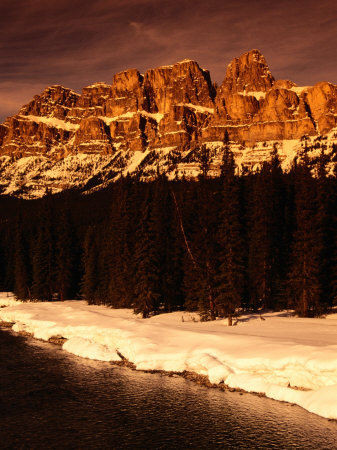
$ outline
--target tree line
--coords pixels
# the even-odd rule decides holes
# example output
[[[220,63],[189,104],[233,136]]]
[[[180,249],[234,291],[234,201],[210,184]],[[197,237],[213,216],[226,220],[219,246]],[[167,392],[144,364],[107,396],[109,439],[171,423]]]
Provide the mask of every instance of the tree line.
[[[276,150],[257,172],[237,175],[233,155],[225,144],[220,177],[208,178],[204,163],[198,180],[179,179],[171,181],[158,172],[156,179],[145,183],[130,177],[121,178],[107,189],[88,195],[72,191],[28,201],[0,196],[0,285],[3,290],[12,290],[22,300],[85,299],[91,304],[101,304],[116,308],[131,308],[145,317],[162,312],[178,310],[198,311],[204,321],[228,316],[229,324],[240,311],[279,310],[292,307],[302,317],[322,315],[337,303],[337,185],[336,176],[327,174],[327,162],[323,152],[314,163],[304,154],[300,161],[295,161],[288,172],[283,172]]]

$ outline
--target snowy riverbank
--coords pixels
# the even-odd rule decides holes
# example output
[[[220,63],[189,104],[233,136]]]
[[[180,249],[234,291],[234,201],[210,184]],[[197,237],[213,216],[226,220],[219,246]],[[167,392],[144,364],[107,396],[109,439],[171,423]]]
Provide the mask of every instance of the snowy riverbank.
[[[25,331],[40,339],[47,340],[51,337],[60,335],[68,340],[62,345],[64,349],[79,356],[106,361],[119,361],[119,352],[140,370],[191,371],[207,376],[212,383],[224,383],[230,387],[264,394],[268,397],[297,404],[312,412],[327,418],[337,419],[337,314],[332,314],[323,319],[299,319],[284,313],[265,314],[262,321],[259,315],[242,316],[235,327],[226,327],[227,321],[198,322],[197,315],[178,312],[156,316],[149,319],[142,319],[134,315],[131,310],[115,310],[100,306],[90,306],[81,301],[71,301],[47,303],[20,303],[0,292],[0,321],[14,323],[13,330],[19,332]]]

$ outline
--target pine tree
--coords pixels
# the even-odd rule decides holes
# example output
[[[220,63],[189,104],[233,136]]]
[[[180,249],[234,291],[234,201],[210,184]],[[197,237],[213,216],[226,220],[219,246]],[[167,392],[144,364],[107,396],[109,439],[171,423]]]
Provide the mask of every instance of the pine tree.
[[[97,244],[96,240],[97,232],[94,226],[90,226],[87,230],[83,246],[83,262],[84,272],[81,284],[81,292],[83,296],[90,305],[95,303],[97,287],[98,279],[98,251]]]
[[[194,304],[198,303],[198,309],[203,320],[215,320],[218,314],[215,299],[216,251],[217,206],[218,205],[216,197],[218,191],[213,181],[201,178],[199,182],[194,185],[196,191],[196,195],[194,207],[194,219],[190,237],[190,245],[188,250],[186,261],[188,265],[185,270],[185,288],[187,292],[187,304],[189,308]]]
[[[165,311],[169,312],[183,307],[184,302],[183,291],[183,261],[184,249],[179,220],[179,215],[174,200],[173,192],[174,186],[170,189],[169,183],[165,180],[164,188],[165,196],[165,202],[163,202],[162,226],[165,230],[164,234],[165,238],[163,244],[163,261],[162,284],[162,291]]]
[[[111,306],[116,307],[131,307],[134,300],[134,263],[132,255],[133,253],[133,235],[135,234],[133,227],[137,215],[136,204],[133,204],[133,181],[129,178],[123,179],[118,182],[110,216],[110,225],[108,230],[109,236],[109,242],[107,242],[108,252],[109,278],[108,293]]]
[[[320,273],[319,262],[321,251],[321,246],[318,237],[317,214],[317,208],[315,187],[315,183],[311,175],[307,157],[305,156],[302,162],[296,167],[295,194],[295,203],[296,209],[295,213],[296,225],[292,249],[292,261],[291,270],[289,274],[289,295],[291,306],[295,307],[296,312],[302,317],[308,317],[316,315],[321,312],[320,298]]]
[[[25,300],[30,298],[30,272],[28,252],[28,246],[25,237],[24,228],[21,209],[20,209],[16,220],[15,235],[15,243],[14,258],[15,262],[14,267],[14,275],[15,281],[14,292],[17,297],[21,300]]]
[[[172,209],[176,206],[174,202],[175,195],[169,186],[168,180],[165,175],[159,175],[152,186],[153,194],[152,204],[149,223],[149,227],[153,240],[154,252],[157,256],[160,282],[160,293],[162,301],[162,308],[166,311],[171,311],[182,305],[182,294],[181,290],[182,276],[181,269],[179,269],[182,255],[179,246],[180,240],[177,242],[179,234],[177,211]]]
[[[200,297],[200,292],[202,291],[203,279],[203,274],[198,259],[199,255],[197,253],[198,248],[197,245],[199,241],[198,236],[199,227],[198,214],[198,201],[196,189],[197,185],[195,182],[189,183],[183,180],[177,186],[177,191],[172,193],[175,209],[175,218],[177,222],[179,236],[181,241],[182,257],[182,288],[184,295],[184,305],[187,310],[192,311],[197,311],[199,307]]]
[[[4,262],[3,287],[4,291],[14,291],[15,287],[15,273],[13,269],[15,266],[15,249],[12,243],[15,242],[15,226],[9,228],[7,227],[3,241],[5,243],[4,248],[4,252],[3,256]]]
[[[328,158],[322,149],[316,168],[317,188],[317,244],[320,249],[319,262],[320,272],[319,276],[321,289],[321,297],[322,309],[333,304],[332,282],[334,275],[333,276],[334,244],[336,231],[334,218],[335,206],[336,203],[334,197],[337,195],[333,188],[333,180],[329,180],[327,173],[327,166]]]
[[[331,251],[331,258],[330,262],[329,271],[330,276],[329,279],[330,301],[330,306],[337,306],[337,235],[335,231],[337,228],[337,164],[334,169],[334,177],[330,177],[331,190],[332,194],[331,201],[332,209],[331,228],[334,232],[334,235],[329,243]]]
[[[286,193],[283,181],[283,174],[277,154],[277,149],[274,148],[271,161],[264,163],[260,172],[255,175],[251,176],[252,185],[251,189],[250,212],[249,243],[249,290],[250,302],[254,309],[263,308],[274,308],[280,284],[284,262],[283,243],[285,238],[284,231],[284,205]]]
[[[197,149],[197,156],[201,173],[201,178],[206,179],[208,175],[213,158],[211,150],[205,145],[203,145],[199,148],[201,149]]]
[[[56,270],[56,285],[60,301],[74,297],[76,291],[77,273],[75,264],[76,252],[74,237],[75,233],[73,228],[69,211],[67,209],[63,209],[59,218],[57,229],[58,229],[57,238]]]
[[[137,234],[137,238],[135,250],[135,291],[134,310],[136,314],[141,313],[144,318],[148,318],[150,314],[158,312],[161,300],[160,272],[159,261],[159,256],[157,252],[153,232],[150,223],[152,202],[150,192],[145,195],[142,207],[142,215]]]
[[[41,204],[37,234],[33,248],[33,274],[32,295],[34,299],[51,301],[56,288],[55,284],[55,242],[53,226],[52,202],[50,194],[49,196],[48,194]]]
[[[237,308],[241,306],[244,293],[245,281],[245,272],[243,256],[244,252],[243,232],[240,221],[240,200],[238,186],[235,177],[235,165],[232,152],[227,148],[225,148],[223,161],[221,169],[222,179],[222,185],[221,200],[218,231],[217,235],[218,243],[218,273],[216,279],[216,308],[220,316],[228,317],[228,324],[232,326],[232,320]]]
[[[4,252],[4,246],[3,239],[1,236],[1,230],[0,233],[0,287],[1,291],[4,291],[4,283],[5,271]]]
[[[114,238],[111,234],[111,230],[108,222],[104,222],[97,228],[98,234],[96,237],[96,241],[98,250],[98,254],[96,263],[97,265],[97,283],[95,295],[99,304],[110,306],[114,306],[112,303],[110,296],[109,287],[111,277],[111,273],[112,257],[111,249],[114,245]]]

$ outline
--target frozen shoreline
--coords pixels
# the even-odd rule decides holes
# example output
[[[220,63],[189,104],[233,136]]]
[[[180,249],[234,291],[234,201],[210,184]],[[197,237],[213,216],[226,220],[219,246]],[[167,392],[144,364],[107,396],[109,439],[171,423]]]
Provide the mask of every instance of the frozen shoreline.
[[[149,319],[142,319],[134,315],[131,310],[117,310],[99,306],[90,306],[81,301],[72,301],[45,303],[19,303],[5,293],[0,294],[0,321],[14,323],[13,330],[19,332],[27,332],[35,337],[46,341],[53,336],[62,336],[68,340],[63,345],[63,349],[82,357],[106,361],[121,361],[120,353],[139,370],[157,370],[169,372],[191,372],[208,377],[211,383],[223,383],[231,388],[263,394],[273,399],[293,403],[326,418],[337,419],[337,314],[328,315],[326,319],[301,319],[289,316],[286,312],[265,314],[262,321],[258,315],[242,316],[236,327],[227,327],[225,319],[212,322],[196,322],[196,314],[178,312],[155,316]]]

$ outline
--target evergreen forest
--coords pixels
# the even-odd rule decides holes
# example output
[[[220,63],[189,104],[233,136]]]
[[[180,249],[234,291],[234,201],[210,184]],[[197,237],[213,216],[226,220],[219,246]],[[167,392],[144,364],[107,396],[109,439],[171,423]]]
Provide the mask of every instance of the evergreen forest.
[[[309,160],[305,155],[286,172],[282,170],[276,150],[257,172],[244,171],[237,176],[232,152],[225,145],[220,177],[208,178],[207,164],[202,163],[199,180],[178,179],[170,181],[160,172],[151,182],[144,182],[128,176],[120,179],[105,189],[85,195],[75,191],[69,191],[35,200],[24,200],[6,196],[0,197],[0,290],[14,292],[18,298],[29,301],[39,300],[46,301],[73,299],[84,299],[90,304],[100,304],[115,308],[131,308],[145,318],[155,314],[177,310],[197,311],[203,320],[213,320],[219,317],[228,317],[229,321],[244,311],[279,310],[291,307],[301,317],[321,316],[337,303],[337,180],[335,174],[327,174],[327,162],[323,153],[315,160]]]

